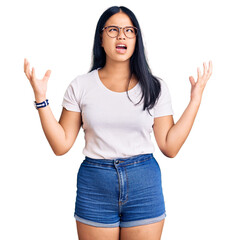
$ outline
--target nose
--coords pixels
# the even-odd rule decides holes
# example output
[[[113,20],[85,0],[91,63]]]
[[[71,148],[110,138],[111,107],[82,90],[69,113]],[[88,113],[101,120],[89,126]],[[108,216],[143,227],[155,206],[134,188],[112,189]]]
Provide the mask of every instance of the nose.
[[[125,40],[125,37],[123,28],[121,29],[120,30],[120,31],[117,37],[118,39],[122,39]]]

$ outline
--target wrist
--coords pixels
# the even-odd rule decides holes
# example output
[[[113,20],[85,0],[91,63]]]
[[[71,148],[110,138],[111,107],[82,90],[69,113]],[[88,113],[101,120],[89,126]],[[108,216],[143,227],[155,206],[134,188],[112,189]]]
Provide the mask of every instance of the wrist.
[[[201,98],[195,99],[197,98],[191,98],[190,103],[191,103],[197,106],[200,106],[201,102]]]
[[[46,100],[46,98],[47,100],[46,95],[42,95],[42,96],[35,95],[35,101],[38,103],[40,103]]]
[[[37,110],[41,108],[43,108],[49,105],[49,102],[47,98],[45,101],[39,103],[35,101],[34,100],[34,105]]]

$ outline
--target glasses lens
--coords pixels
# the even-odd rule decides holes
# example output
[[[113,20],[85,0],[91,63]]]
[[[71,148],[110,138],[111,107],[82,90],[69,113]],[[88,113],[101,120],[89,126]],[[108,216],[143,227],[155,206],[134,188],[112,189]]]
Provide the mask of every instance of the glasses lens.
[[[125,35],[129,38],[134,38],[136,36],[137,32],[136,28],[132,27],[127,27],[123,30],[125,30]]]
[[[113,38],[118,36],[119,30],[117,27],[113,26],[108,26],[106,29],[108,35]]]

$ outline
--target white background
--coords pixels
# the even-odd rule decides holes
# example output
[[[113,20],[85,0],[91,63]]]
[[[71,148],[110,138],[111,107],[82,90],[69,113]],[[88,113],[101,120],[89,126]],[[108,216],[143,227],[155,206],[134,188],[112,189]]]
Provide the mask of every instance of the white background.
[[[171,159],[164,156],[156,146],[155,156],[161,168],[167,216],[163,231],[162,239],[167,240],[179,239],[183,240],[218,239],[236,240],[235,228],[236,202],[235,185],[236,181],[235,166],[235,102],[235,64],[236,48],[235,25],[236,19],[234,2],[229,0],[221,1],[209,0],[121,1],[89,1],[12,0],[0,4],[1,40],[0,46],[1,108],[0,128],[1,138],[0,183],[1,194],[0,203],[0,218],[1,222],[0,239],[8,240],[13,239],[35,240],[42,239],[77,239],[75,220],[73,216],[76,191],[76,175],[84,156],[82,152],[84,144],[84,135],[82,127],[73,148],[65,155],[58,157],[54,155],[43,133],[38,114],[33,105],[34,96],[30,84],[23,71],[24,58],[28,59],[31,67],[35,67],[37,77],[42,78],[47,69],[51,69],[47,96],[54,115],[59,120],[62,108],[61,103],[68,84],[78,75],[89,72],[94,35],[97,22],[102,13],[109,7],[115,5],[128,7],[134,12],[141,26],[148,60],[153,74],[162,78],[167,82],[171,95],[176,123],[187,106],[190,98],[190,88],[189,75],[197,76],[197,67],[203,68],[203,62],[213,61],[213,74],[204,91],[202,102],[191,133],[176,157]]]

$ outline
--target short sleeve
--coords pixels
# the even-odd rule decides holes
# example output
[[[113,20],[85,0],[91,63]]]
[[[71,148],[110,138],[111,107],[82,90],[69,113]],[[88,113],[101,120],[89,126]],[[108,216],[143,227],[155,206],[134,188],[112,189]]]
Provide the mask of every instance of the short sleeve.
[[[76,81],[76,79],[74,79],[69,85],[66,90],[62,103],[62,106],[68,110],[70,111],[81,112],[81,109],[79,105],[80,104],[79,97],[79,92],[78,85]]]
[[[160,117],[169,115],[173,115],[174,114],[173,111],[172,106],[170,93],[166,83],[162,80],[159,80],[159,81],[161,84],[161,92],[159,98],[158,98],[156,103],[154,106],[154,118],[156,117]]]

